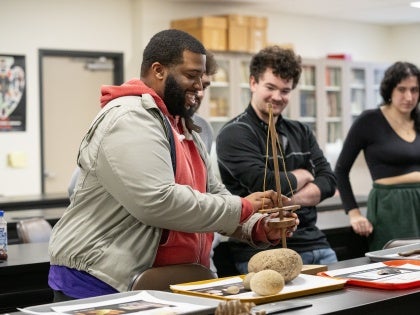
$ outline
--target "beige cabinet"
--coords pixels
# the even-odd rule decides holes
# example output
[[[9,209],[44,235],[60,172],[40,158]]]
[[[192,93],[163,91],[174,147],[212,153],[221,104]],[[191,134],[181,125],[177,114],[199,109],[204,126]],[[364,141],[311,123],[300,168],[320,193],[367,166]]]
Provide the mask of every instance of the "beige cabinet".
[[[241,53],[216,53],[215,55],[218,65],[218,72],[213,76],[211,84],[205,94],[205,98],[201,107],[199,113],[209,121],[217,134],[221,127],[230,119],[241,113],[247,106],[250,100],[249,79],[249,63],[253,54]]]

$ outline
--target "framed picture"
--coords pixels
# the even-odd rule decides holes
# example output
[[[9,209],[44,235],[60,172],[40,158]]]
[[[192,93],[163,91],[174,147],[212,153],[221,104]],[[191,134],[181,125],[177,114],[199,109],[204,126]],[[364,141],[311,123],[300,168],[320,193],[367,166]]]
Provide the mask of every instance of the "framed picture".
[[[15,131],[26,131],[26,78],[25,57],[17,55],[6,55],[0,54],[0,132]]]

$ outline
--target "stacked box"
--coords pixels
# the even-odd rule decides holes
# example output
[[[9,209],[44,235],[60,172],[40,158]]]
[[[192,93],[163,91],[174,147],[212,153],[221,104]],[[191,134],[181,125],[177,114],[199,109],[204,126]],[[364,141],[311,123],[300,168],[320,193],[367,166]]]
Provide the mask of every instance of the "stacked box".
[[[249,19],[249,28],[248,51],[252,53],[257,52],[263,48],[267,46],[267,36],[266,32],[267,28],[267,18],[263,17],[259,17],[251,16]]]
[[[224,17],[226,17],[227,21],[227,47],[229,51],[245,52],[249,51],[249,17],[241,15],[228,15]]]
[[[267,27],[267,18],[262,17],[238,15],[211,16],[206,16],[195,18],[191,18],[171,21],[171,28],[179,29],[188,32],[202,42],[206,49],[218,51],[225,51],[248,52],[254,53],[267,46],[267,37],[266,33]]]
[[[226,17],[216,16],[203,16],[205,17],[191,18],[187,19],[175,20],[171,21],[171,28],[176,29],[182,30],[190,34],[195,37],[202,42],[206,49],[218,51],[225,51],[228,49],[227,44],[227,21]]]

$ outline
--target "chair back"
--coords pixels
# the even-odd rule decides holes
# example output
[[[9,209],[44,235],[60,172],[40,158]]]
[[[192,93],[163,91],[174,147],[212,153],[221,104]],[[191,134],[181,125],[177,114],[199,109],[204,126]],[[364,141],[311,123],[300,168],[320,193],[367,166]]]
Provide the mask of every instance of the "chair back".
[[[387,249],[397,247],[408,245],[410,245],[420,243],[420,237],[413,237],[409,238],[405,238],[393,239],[387,242],[383,247],[383,249]]]
[[[21,243],[35,243],[48,242],[50,238],[52,230],[52,227],[48,221],[42,218],[33,218],[29,219],[18,221],[16,226],[18,237]]]
[[[171,285],[189,282],[213,279],[217,276],[208,268],[200,264],[192,264],[180,264],[151,268],[146,270],[135,276],[128,289],[129,291],[138,290],[154,290],[169,291]]]

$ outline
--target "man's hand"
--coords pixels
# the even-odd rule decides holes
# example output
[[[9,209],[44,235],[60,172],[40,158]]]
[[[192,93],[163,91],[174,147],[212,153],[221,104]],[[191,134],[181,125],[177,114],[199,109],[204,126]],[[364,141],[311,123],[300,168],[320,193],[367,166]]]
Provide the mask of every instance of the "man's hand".
[[[269,191],[260,192],[256,192],[251,194],[244,198],[251,202],[253,208],[255,212],[262,209],[268,209],[276,207],[278,207],[278,195],[275,191],[271,190],[267,190]],[[287,197],[283,195],[281,197],[283,203],[290,202],[290,198]]]
[[[296,191],[298,191],[302,188],[307,184],[314,181],[314,177],[308,170],[304,169],[297,169],[290,172],[296,177],[297,183]]]
[[[305,186],[295,193],[293,195],[290,201],[286,201],[284,205],[291,205],[296,204],[305,207],[315,206],[319,204],[321,199],[321,192],[318,186],[311,182],[305,185]]]
[[[278,240],[282,238],[282,230],[277,228],[270,228],[268,224],[269,220],[272,219],[279,217],[279,213],[273,213],[267,217],[263,219],[264,226],[264,230],[266,234],[267,239],[271,241],[276,240]],[[296,230],[299,223],[299,220],[297,214],[293,212],[289,211],[283,211],[283,217],[286,218],[294,218],[295,222],[296,223],[292,226],[287,228],[286,233],[286,237],[288,237],[292,236],[294,231]]]

